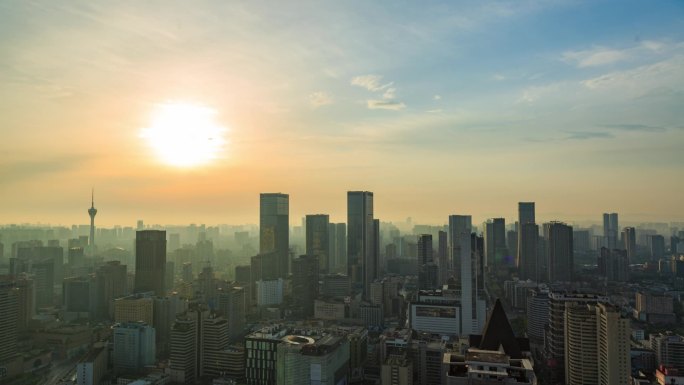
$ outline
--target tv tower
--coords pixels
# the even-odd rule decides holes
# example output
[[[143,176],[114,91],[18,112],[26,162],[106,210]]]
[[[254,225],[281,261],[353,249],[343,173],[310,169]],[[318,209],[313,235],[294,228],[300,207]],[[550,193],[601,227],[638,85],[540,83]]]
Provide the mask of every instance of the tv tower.
[[[95,253],[95,227],[94,220],[98,210],[94,206],[94,188],[91,193],[91,208],[88,209],[88,213],[90,217],[90,234],[88,242],[88,248],[91,255]]]

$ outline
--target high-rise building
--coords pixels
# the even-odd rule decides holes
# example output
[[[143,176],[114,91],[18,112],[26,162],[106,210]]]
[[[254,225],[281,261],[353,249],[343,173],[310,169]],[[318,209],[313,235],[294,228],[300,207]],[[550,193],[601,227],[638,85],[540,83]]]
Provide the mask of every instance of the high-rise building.
[[[635,258],[636,254],[636,232],[634,227],[625,227],[622,232],[622,236],[624,243],[624,248],[627,252],[627,258],[631,261]]]
[[[51,307],[54,305],[54,270],[55,262],[53,258],[48,258],[33,262],[31,269],[30,269],[34,276],[35,292],[35,302],[36,308]]]
[[[230,357],[227,349],[229,346],[229,324],[227,320],[211,313],[203,322],[201,330],[201,337],[202,361],[201,376],[217,377],[230,369]]]
[[[306,254],[308,255],[317,257],[320,271],[323,273],[327,273],[334,264],[331,260],[329,242],[329,215],[318,214],[314,215],[306,215]]]
[[[629,259],[627,255],[628,251],[617,249],[609,250],[605,247],[600,249],[600,254],[597,260],[598,270],[599,276],[603,277],[610,282],[626,282],[629,278]]]
[[[546,272],[542,272],[542,264],[539,257],[539,230],[538,225],[532,222],[528,222],[523,224],[519,225],[518,234],[519,235],[517,243],[518,248],[517,253],[517,263],[520,279],[525,280],[531,280],[535,282],[541,282],[546,279]]]
[[[531,295],[527,297],[527,305],[526,309],[527,321],[527,333],[530,343],[539,346],[543,345],[544,337],[544,331],[549,322],[549,294],[547,290],[529,289],[531,291]]]
[[[418,258],[418,266],[433,262],[433,249],[432,234],[423,234],[418,236],[417,246]]]
[[[244,288],[240,287],[231,287],[218,292],[218,310],[228,322],[228,336],[230,341],[235,341],[243,337],[246,324],[246,307],[245,309],[246,294]]]
[[[473,247],[471,234],[472,228],[471,216],[467,215],[451,215],[449,218],[449,230],[451,243],[452,259],[454,265],[458,264],[460,266],[461,302],[461,335],[467,335],[479,333],[484,324],[485,318],[486,305],[479,295],[479,290],[478,273],[479,260]]]
[[[679,335],[671,332],[667,332],[663,333],[653,334],[649,335],[650,347],[655,353],[658,364],[673,368],[680,370],[684,370],[684,336]]]
[[[275,253],[277,260],[278,278],[287,279],[289,272],[289,195],[280,193],[262,193],[260,196],[260,246],[259,250],[260,254]]]
[[[549,322],[547,331],[545,337],[545,345],[547,362],[549,367],[553,383],[561,382],[565,380],[565,356],[566,352],[565,345],[565,321],[566,303],[572,302],[581,305],[587,305],[599,303],[608,303],[608,297],[595,294],[590,294],[568,293],[560,291],[549,293]]]
[[[535,210],[535,202],[519,202],[518,207],[519,215],[518,220],[518,224],[521,225],[527,223],[536,223]]]
[[[166,279],[166,231],[158,230],[144,230],[136,232],[136,266],[134,292],[138,293],[152,291],[158,296],[165,296],[166,292],[165,277]]]
[[[438,237],[437,260],[436,260],[439,270],[439,285],[443,285],[447,283],[450,268],[449,265],[448,240],[448,233],[445,231],[438,231]]]
[[[346,250],[347,246],[346,227],[346,223],[329,223],[329,228],[328,233],[329,237],[328,244],[329,250],[328,254],[329,264],[330,265],[328,270],[333,273],[342,273],[347,274],[347,255]]]
[[[139,293],[130,296],[119,298],[114,301],[114,320],[119,323],[138,322],[143,322],[149,325],[153,325],[154,320],[153,313],[154,306],[151,293],[146,293],[150,295]]]
[[[114,370],[118,373],[134,373],[139,371],[146,366],[154,364],[156,352],[155,337],[155,329],[149,325],[143,322],[130,322],[117,324],[113,328],[112,332],[113,350],[113,361]]]
[[[88,242],[89,255],[93,255],[96,253],[95,236],[95,217],[97,213],[97,209],[94,206],[94,189],[91,196],[91,208],[88,209],[88,213],[90,218],[90,233],[89,237]]]
[[[663,236],[658,234],[659,235],[654,235],[650,236],[650,244],[651,258],[654,260],[658,260],[664,257],[665,253],[665,240]]]
[[[565,384],[570,385],[586,385],[590,384],[603,385],[629,385],[631,377],[630,334],[629,320],[621,317],[619,310],[613,306],[605,303],[591,304],[572,302],[566,302],[565,307]]]
[[[87,318],[94,319],[96,316],[98,302],[96,281],[94,276],[83,276],[64,279],[63,284],[63,293],[64,311],[71,314],[76,318]]]
[[[307,254],[299,257],[292,261],[292,289],[293,301],[298,310],[301,311],[301,315],[306,318],[314,316],[314,301],[318,296],[319,289],[318,285],[319,271],[319,260],[317,256]]]
[[[178,315],[171,329],[170,342],[170,372],[171,380],[176,383],[187,384],[194,384],[200,375],[201,361],[201,324],[203,319],[208,316],[208,312],[200,308],[196,308],[191,310],[190,309]]]
[[[282,325],[273,325],[259,330],[246,336],[245,340],[246,354],[245,372],[247,385],[275,385],[277,382],[277,360],[278,356],[277,351],[278,345],[282,343],[284,338],[289,332],[289,328]]]
[[[613,249],[617,248],[618,234],[619,229],[618,218],[618,213],[603,213],[603,226],[604,246],[609,249]]]
[[[439,273],[438,266],[434,263],[433,256],[432,234],[423,234],[418,236],[417,246],[419,277],[418,285],[420,290],[433,290],[438,288],[439,282]]]
[[[128,294],[127,275],[127,266],[122,264],[118,261],[110,261],[99,267],[96,273],[97,298],[96,303],[96,313],[98,318],[113,319],[115,310],[114,305],[115,299],[120,298]]]
[[[560,222],[544,223],[544,234],[547,242],[548,270],[548,281],[552,283],[557,282],[573,281],[574,261],[573,236],[572,227]]]
[[[505,218],[495,218],[485,222],[483,226],[484,244],[484,265],[488,267],[493,267],[503,265],[506,263],[505,258],[507,249],[506,246],[506,241]]]
[[[396,385],[413,385],[413,363],[404,355],[390,355],[381,366],[381,384]]]
[[[347,249],[348,261],[347,263],[348,273],[355,290],[362,290],[364,298],[368,297],[370,289],[370,284],[377,278],[378,270],[378,262],[376,253],[375,238],[375,229],[373,211],[373,193],[366,191],[349,191],[347,194]]]
[[[15,289],[14,282],[10,280],[4,280],[0,282],[0,364],[13,359],[17,352],[17,346],[18,316],[19,308],[17,290]]]

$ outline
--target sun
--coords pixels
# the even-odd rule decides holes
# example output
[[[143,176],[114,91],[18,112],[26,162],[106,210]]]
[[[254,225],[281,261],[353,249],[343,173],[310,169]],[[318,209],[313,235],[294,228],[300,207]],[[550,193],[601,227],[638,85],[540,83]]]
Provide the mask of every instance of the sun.
[[[142,129],[141,137],[145,138],[160,160],[169,165],[187,168],[206,164],[216,159],[222,151],[225,143],[224,135],[227,129],[215,121],[216,111],[203,105],[179,102],[167,102],[156,106],[151,118],[151,123],[149,127]]]

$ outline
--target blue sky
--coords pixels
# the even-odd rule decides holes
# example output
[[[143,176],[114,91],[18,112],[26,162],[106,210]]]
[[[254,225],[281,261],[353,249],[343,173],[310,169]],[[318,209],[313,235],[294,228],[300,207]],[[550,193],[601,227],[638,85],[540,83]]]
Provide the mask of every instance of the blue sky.
[[[313,2],[111,2],[65,3],[46,2],[4,2],[0,4],[0,126],[4,139],[0,144],[0,175],[6,188],[0,191],[0,206],[8,221],[43,221],[64,222],[84,220],[79,199],[94,185],[113,213],[104,223],[120,223],[148,215],[161,222],[204,221],[208,222],[255,221],[259,191],[290,192],[294,216],[327,211],[338,221],[344,218],[344,192],[350,189],[375,190],[379,216],[391,219],[413,218],[439,224],[451,213],[470,213],[476,221],[494,216],[514,217],[516,201],[536,200],[540,218],[575,220],[598,218],[602,211],[617,211],[634,220],[684,220],[681,204],[684,134],[684,5],[681,1]],[[155,105],[172,99],[210,105],[229,129],[226,151],[216,163],[197,170],[177,170],[159,164],[139,135]],[[44,185],[56,186],[46,199]]]

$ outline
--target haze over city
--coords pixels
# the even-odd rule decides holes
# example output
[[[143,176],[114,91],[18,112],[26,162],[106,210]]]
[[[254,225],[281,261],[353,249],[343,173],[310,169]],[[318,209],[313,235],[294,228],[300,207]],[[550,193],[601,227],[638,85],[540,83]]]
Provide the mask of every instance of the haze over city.
[[[255,223],[259,191],[289,192],[293,217],[324,211],[342,221],[346,190],[374,190],[378,215],[396,221],[410,217],[419,222],[443,224],[446,212],[466,211],[479,220],[494,216],[514,217],[516,201],[536,201],[540,218],[597,221],[604,210],[619,211],[627,221],[681,221],[682,159],[683,50],[682,3],[546,1],[373,4],[362,2],[293,5],[208,1],[190,4],[14,2],[0,4],[0,86],[2,141],[0,208],[3,223],[83,223],[82,206],[95,186],[103,225],[129,224],[142,217],[153,223]],[[182,167],[160,155],[145,130],[154,124],[155,111],[170,103],[205,108],[221,143],[207,162]]]

